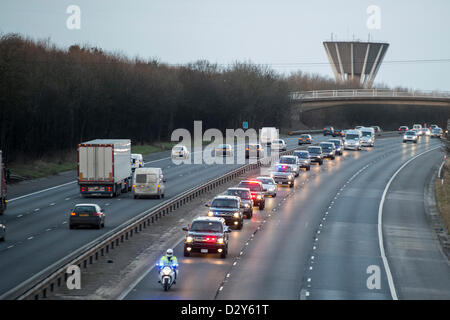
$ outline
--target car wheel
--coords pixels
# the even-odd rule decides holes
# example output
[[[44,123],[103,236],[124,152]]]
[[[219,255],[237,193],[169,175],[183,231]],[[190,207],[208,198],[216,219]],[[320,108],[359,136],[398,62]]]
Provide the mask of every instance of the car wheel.
[[[5,240],[5,236],[4,236],[0,238],[0,242],[4,242]]]
[[[271,196],[273,197],[276,197],[277,193],[275,193]]]
[[[186,250],[184,250],[184,255],[185,257],[189,257],[190,256],[190,252],[189,252]]]
[[[75,227],[75,225],[71,224],[69,224],[69,229],[74,229]]]
[[[137,195],[134,195],[133,198],[136,199],[137,199]]]
[[[291,188],[295,187],[294,186],[294,183],[293,183],[288,186]]]
[[[319,162],[319,165],[323,165],[323,160]]]
[[[417,141],[414,141],[414,143],[417,143]]]
[[[243,228],[243,221],[242,221],[238,224],[237,229],[240,230]]]
[[[96,224],[96,229],[101,229],[101,224],[100,222],[97,226]]]
[[[259,206],[259,210],[264,210],[265,206],[265,203],[264,202],[260,202]]]
[[[226,249],[221,253],[220,258],[225,259],[227,255],[227,249]]]

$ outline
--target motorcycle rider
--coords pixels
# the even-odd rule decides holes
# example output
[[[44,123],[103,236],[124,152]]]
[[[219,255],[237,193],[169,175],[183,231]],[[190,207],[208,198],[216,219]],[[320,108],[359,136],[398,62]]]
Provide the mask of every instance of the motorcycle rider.
[[[177,279],[178,271],[177,266],[178,268],[178,264],[176,256],[173,255],[173,249],[168,248],[166,252],[166,255],[162,256],[160,260],[159,265],[162,267],[166,265],[168,265],[172,267],[174,269],[175,273],[175,278],[173,283],[175,284]]]

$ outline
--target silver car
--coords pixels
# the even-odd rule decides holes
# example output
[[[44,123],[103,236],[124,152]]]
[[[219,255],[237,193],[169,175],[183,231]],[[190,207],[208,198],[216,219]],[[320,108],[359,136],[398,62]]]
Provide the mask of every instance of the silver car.
[[[261,176],[256,178],[256,180],[260,181],[263,185],[263,187],[266,191],[265,192],[265,196],[267,196],[276,197],[277,193],[277,185],[274,180],[274,179],[268,176]]]
[[[407,131],[403,137],[403,143],[412,142],[417,143],[418,137],[418,135],[416,131],[410,130],[411,131]]]
[[[324,157],[325,158],[329,158],[333,160],[335,159],[336,153],[336,148],[334,143],[330,142],[321,142],[320,144],[320,148],[321,146]]]
[[[278,162],[280,164],[288,165],[292,167],[292,171],[294,172],[295,176],[295,177],[299,176],[299,171],[300,167],[299,164],[298,157],[294,156],[281,156]]]
[[[342,140],[343,139],[331,139],[327,141],[335,144],[336,150],[336,155],[343,155],[344,144]]]
[[[300,168],[305,168],[307,172],[308,171],[310,170],[311,162],[310,155],[308,151],[302,150],[295,150],[293,153],[293,155],[298,157],[299,165]]]
[[[285,184],[289,185],[290,189],[294,187],[294,183],[295,175],[293,171],[292,172],[292,167],[288,165],[278,164],[273,167],[270,175],[274,180],[277,184]]]

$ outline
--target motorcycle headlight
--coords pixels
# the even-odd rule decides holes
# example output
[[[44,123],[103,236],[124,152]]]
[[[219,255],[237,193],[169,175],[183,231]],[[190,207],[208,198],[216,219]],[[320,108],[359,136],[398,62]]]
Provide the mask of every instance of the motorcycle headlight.
[[[170,267],[167,266],[163,268],[162,273],[163,275],[167,276],[171,274],[172,270]]]
[[[235,218],[239,218],[240,217],[240,213],[238,212],[234,212],[233,217]]]
[[[214,212],[213,211],[209,211],[208,214],[208,216],[213,217],[214,216]]]
[[[218,238],[217,241],[218,244],[223,244],[224,242],[224,238]]]
[[[193,241],[193,237],[189,236],[187,236],[186,239],[186,243],[191,243]]]

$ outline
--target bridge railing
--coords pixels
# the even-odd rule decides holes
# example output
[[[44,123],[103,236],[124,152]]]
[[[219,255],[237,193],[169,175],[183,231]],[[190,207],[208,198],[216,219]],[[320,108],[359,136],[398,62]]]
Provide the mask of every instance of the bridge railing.
[[[385,89],[347,89],[343,90],[327,90],[305,91],[292,92],[290,95],[292,100],[317,99],[344,98],[369,97],[395,97],[418,98],[450,98],[450,92],[440,91],[401,91]]]

